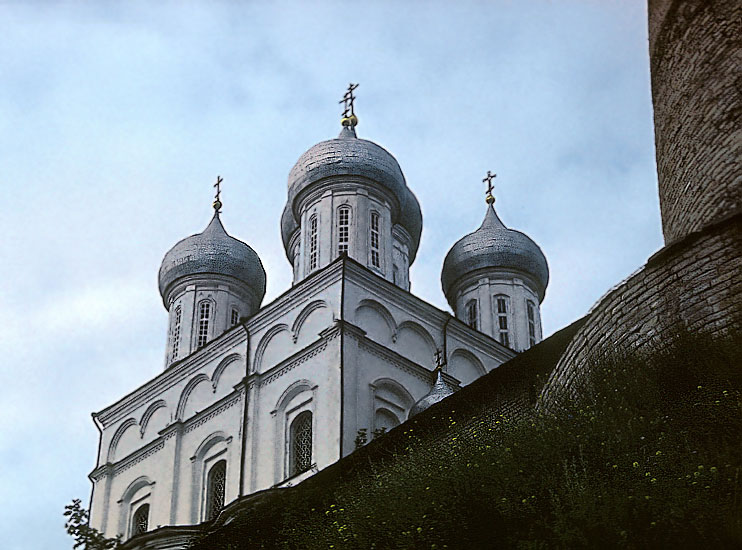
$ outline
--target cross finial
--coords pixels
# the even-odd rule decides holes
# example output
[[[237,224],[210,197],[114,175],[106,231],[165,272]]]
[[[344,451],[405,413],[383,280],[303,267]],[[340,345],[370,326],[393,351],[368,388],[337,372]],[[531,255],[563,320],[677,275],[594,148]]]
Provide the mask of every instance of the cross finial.
[[[222,203],[220,200],[220,195],[221,191],[220,186],[224,179],[220,177],[222,176],[217,176],[217,182],[213,185],[216,189],[215,199],[213,203],[213,206],[217,214],[221,212]]]
[[[354,112],[354,101],[356,97],[353,92],[360,84],[356,84],[350,83],[346,92],[343,97],[339,102],[340,103],[344,104],[342,123],[343,126],[356,126],[358,121],[358,120]]]
[[[442,352],[440,349],[436,349],[435,354],[434,352],[434,357],[436,365],[436,369],[442,369],[443,363],[443,359]]]
[[[487,183],[486,200],[487,204],[491,204],[495,202],[494,196],[492,195],[492,191],[494,187],[492,183],[492,179],[496,178],[496,174],[491,173],[488,169],[487,175],[482,181]]]

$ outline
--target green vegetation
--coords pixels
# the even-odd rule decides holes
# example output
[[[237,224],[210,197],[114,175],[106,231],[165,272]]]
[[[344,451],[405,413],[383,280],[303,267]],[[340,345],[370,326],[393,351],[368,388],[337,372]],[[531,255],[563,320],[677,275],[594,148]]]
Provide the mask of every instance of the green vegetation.
[[[65,524],[65,528],[68,534],[73,537],[75,542],[73,546],[74,549],[81,548],[85,550],[114,550],[120,546],[120,537],[114,538],[107,538],[101,533],[88,525],[89,519],[89,511],[81,507],[81,499],[74,499],[71,504],[65,506],[65,510],[64,515],[67,519]]]
[[[740,480],[742,421],[742,348],[739,337],[714,342],[695,336],[685,336],[669,349],[615,358],[594,365],[573,400],[565,389],[558,398],[558,414],[536,414],[515,421],[498,415],[475,417],[461,427],[444,405],[429,410],[430,416],[445,415],[450,429],[431,440],[407,429],[408,448],[383,460],[369,460],[338,483],[303,491],[301,486],[279,498],[268,512],[256,510],[249,525],[219,530],[202,541],[200,548],[276,548],[297,549],[414,548],[427,549],[464,548],[726,548],[742,546],[742,498]],[[383,446],[385,437],[371,444]]]

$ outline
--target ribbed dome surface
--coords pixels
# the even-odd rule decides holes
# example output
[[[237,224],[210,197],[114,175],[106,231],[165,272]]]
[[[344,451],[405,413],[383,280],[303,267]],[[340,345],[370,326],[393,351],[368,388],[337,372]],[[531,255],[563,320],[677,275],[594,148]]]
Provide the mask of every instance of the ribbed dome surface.
[[[391,192],[396,198],[400,208],[398,217],[392,221],[400,224],[412,236],[412,244],[410,252],[410,265],[415,258],[419,243],[422,226],[422,217],[418,201],[406,184],[405,178],[397,161],[390,153],[380,146],[370,141],[357,138],[353,128],[345,126],[337,138],[318,143],[302,154],[290,172],[288,180],[288,203],[281,222],[282,237],[285,247],[298,226],[292,211],[294,200],[302,191],[327,178],[335,176],[357,176],[364,177],[381,185]]]
[[[456,388],[447,383],[443,377],[440,369],[437,369],[437,374],[435,382],[433,386],[429,392],[414,404],[409,413],[408,418],[410,418],[444,399],[455,392]]]
[[[201,233],[190,236],[180,241],[166,253],[159,271],[159,289],[165,303],[173,284],[183,277],[198,274],[216,274],[235,278],[251,288],[260,302],[265,295],[266,274],[258,255],[252,248],[243,242],[228,235],[216,213],[206,229]]]
[[[543,300],[549,277],[548,266],[545,256],[537,244],[526,235],[518,231],[506,228],[497,215],[492,205],[488,205],[486,216],[481,226],[455,243],[448,253],[444,261],[441,277],[443,291],[452,307],[455,303],[455,298],[452,294],[454,284],[462,277],[478,269],[487,268],[506,268],[524,272],[537,281],[539,299]]]

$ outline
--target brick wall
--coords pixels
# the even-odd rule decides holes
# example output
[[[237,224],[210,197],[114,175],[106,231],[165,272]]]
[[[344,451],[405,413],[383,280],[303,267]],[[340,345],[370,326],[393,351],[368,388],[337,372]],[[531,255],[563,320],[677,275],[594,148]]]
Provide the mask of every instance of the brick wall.
[[[543,394],[548,395],[558,387],[572,387],[591,362],[609,354],[638,348],[650,344],[660,346],[682,331],[703,332],[712,335],[742,328],[742,214],[734,214],[660,250],[643,267],[605,295],[592,309],[585,323],[572,340],[551,375]]]
[[[649,0],[649,39],[655,126],[656,153],[663,229],[666,244],[700,229],[708,223],[742,208],[742,114],[740,65],[742,57],[742,3],[738,0]]]

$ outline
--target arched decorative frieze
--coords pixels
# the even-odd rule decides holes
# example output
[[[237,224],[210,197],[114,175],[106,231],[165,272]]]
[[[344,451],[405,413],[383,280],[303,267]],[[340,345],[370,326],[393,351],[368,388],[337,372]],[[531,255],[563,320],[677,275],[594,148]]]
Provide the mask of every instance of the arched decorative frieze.
[[[167,408],[167,403],[163,400],[158,400],[153,403],[147,408],[142,417],[139,423],[140,427],[139,431],[140,433],[140,437],[143,438],[148,425],[153,416],[158,410],[163,408]]]
[[[435,341],[425,328],[418,324],[412,321],[405,321],[399,325],[397,332],[396,346],[400,353],[418,364],[427,367],[433,365],[433,357],[436,347]]]
[[[229,355],[222,360],[215,369],[211,379],[212,389],[215,394],[221,377],[225,370],[233,363],[242,359],[241,355],[237,353]]]
[[[212,447],[221,442],[231,443],[232,437],[227,435],[224,431],[215,431],[203,439],[197,448],[194,454],[190,459],[192,461],[203,459]]]
[[[466,385],[487,373],[486,370],[480,359],[469,350],[461,348],[456,348],[451,354],[447,362],[447,372],[459,380],[462,386]]]
[[[408,408],[412,406],[415,401],[413,397],[402,384],[395,380],[390,378],[378,378],[370,385],[375,395],[385,399],[385,392],[389,392],[395,396],[398,400],[397,405]]]
[[[135,418],[129,418],[120,424],[114,433],[107,454],[107,462],[115,462],[117,449],[122,438],[125,432],[130,428],[137,425]]]
[[[357,306],[354,313],[354,320],[355,324],[364,330],[369,337],[382,343],[389,341],[394,342],[397,336],[397,325],[392,315],[387,308],[377,301],[368,299],[363,299]]]
[[[181,394],[176,411],[176,420],[180,421],[184,420],[184,415],[188,399],[196,387],[203,382],[211,382],[207,375],[200,373],[188,382]]]
[[[289,335],[289,329],[288,325],[282,323],[274,326],[267,330],[259,342],[256,348],[253,372],[259,372],[263,365],[263,361],[266,350],[273,339],[278,335],[285,332]]]
[[[302,327],[306,320],[315,310],[328,307],[327,303],[323,300],[316,300],[309,303],[299,314],[292,325],[291,330],[293,342],[296,343],[297,340]]]
[[[274,415],[278,412],[284,409],[287,404],[297,395],[305,391],[313,391],[319,386],[308,380],[302,379],[294,382],[286,388],[277,401],[274,410],[269,414]]]
[[[405,387],[396,380],[389,378],[379,378],[370,385],[372,396],[372,406],[370,422],[372,433],[382,428],[388,430],[401,423],[401,419],[405,419],[415,400]]]

